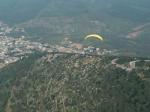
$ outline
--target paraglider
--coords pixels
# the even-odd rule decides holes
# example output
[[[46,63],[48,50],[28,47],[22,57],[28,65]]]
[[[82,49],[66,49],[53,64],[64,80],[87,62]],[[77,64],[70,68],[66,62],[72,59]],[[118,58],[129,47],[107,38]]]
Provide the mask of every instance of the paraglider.
[[[91,35],[87,35],[84,39],[94,39],[102,41],[104,40],[103,37],[97,34],[89,34]]]

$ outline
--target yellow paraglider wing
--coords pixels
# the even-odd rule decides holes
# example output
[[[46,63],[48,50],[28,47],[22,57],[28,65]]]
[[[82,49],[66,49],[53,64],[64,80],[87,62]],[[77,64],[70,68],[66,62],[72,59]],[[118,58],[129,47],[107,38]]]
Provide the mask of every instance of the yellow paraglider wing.
[[[93,39],[97,39],[103,41],[103,37],[97,34],[90,34],[92,35],[88,35],[84,38],[87,39],[91,39],[89,38]]]

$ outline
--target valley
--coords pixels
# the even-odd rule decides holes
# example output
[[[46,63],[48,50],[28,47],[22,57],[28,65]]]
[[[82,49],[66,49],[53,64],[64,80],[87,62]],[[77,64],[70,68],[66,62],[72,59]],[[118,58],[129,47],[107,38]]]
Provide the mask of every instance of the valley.
[[[150,0],[67,0],[0,0],[0,112],[149,112],[150,108],[150,27]]]

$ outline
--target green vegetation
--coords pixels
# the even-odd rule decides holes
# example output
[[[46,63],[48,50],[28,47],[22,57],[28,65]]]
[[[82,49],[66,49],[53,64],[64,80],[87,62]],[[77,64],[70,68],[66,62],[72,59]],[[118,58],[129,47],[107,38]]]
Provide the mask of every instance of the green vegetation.
[[[133,0],[135,1],[125,0],[92,0],[89,1],[85,0],[45,0],[25,0],[27,1],[21,0],[0,0],[1,4],[0,5],[0,20],[4,21],[9,24],[13,26],[17,26],[25,28],[27,32],[28,37],[37,41],[53,43],[57,43],[63,39],[63,38],[68,37],[76,41],[83,43],[85,43],[83,37],[88,34],[97,33],[101,34],[106,37],[106,41],[101,44],[94,45],[98,47],[103,47],[111,49],[120,49],[121,53],[125,53],[128,55],[146,56],[150,56],[149,50],[150,46],[149,41],[150,41],[149,36],[150,8],[148,4],[150,4],[149,0]],[[140,31],[139,35],[130,38],[126,38],[131,32],[135,34],[134,29],[141,27],[139,31]]]
[[[110,56],[100,57],[77,55],[61,55],[49,62],[48,55],[49,54],[36,52],[25,58],[15,63],[9,65],[4,68],[0,69],[0,112],[149,112],[150,108],[150,63],[148,62],[142,61],[135,63],[136,68],[129,72],[111,64],[111,60],[119,58],[117,62],[119,64],[123,64],[129,67],[129,62],[136,59],[132,57],[127,57],[127,55],[133,55],[146,57],[150,56],[149,47],[150,49],[150,31],[150,13],[149,0],[88,0],[90,1],[84,0],[0,0],[0,20],[8,24],[13,27],[25,28],[25,33],[15,32],[11,32],[8,36],[17,37],[23,35],[33,40],[54,44],[66,37],[70,38],[74,41],[82,43],[85,45],[84,37],[89,34],[94,33],[101,34],[104,38],[104,42],[98,43],[91,43],[96,47],[111,49],[117,49],[121,55],[126,55],[121,57]],[[136,58],[142,60],[146,60],[143,58]]]
[[[44,112],[82,112],[120,112],[149,112],[150,108],[150,88],[149,90],[150,83],[149,79],[147,80],[142,80],[139,76],[137,71],[127,72],[110,64],[113,57],[92,57],[77,55],[65,55],[59,56],[54,60],[50,62],[47,61],[47,55],[38,54],[38,55],[31,56],[27,59],[25,59],[15,64],[9,66],[5,68],[0,71],[0,90],[4,90],[0,92],[0,108],[2,112],[6,109],[6,112],[11,109],[11,112],[37,112],[35,111]]]
[[[31,54],[29,58],[25,58],[16,63],[12,64],[11,64],[3,69],[0,69],[0,100],[1,98],[0,103],[0,112],[4,112],[4,107],[5,109],[6,103],[7,101],[10,96],[10,93],[13,85],[19,78],[24,77],[25,77],[30,70],[30,68],[36,60],[37,59],[41,56],[42,56],[42,54],[37,52],[34,52],[36,53],[32,55]]]

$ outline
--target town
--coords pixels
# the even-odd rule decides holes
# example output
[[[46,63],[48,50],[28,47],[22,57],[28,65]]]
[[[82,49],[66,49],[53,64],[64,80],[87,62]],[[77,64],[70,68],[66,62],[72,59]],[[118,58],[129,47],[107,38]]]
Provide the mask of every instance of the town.
[[[88,54],[101,55],[112,54],[116,52],[115,50],[113,51],[105,49],[102,49],[91,46],[85,46],[79,43],[72,42],[69,38],[65,38],[59,45],[50,45],[47,43],[34,42],[26,39],[24,35],[21,36],[16,38],[8,35],[13,31],[18,31],[24,32],[24,29],[20,28],[16,28],[15,30],[12,28],[11,28],[5,24],[4,25],[1,21],[0,23],[0,68],[4,67],[9,64],[12,63],[13,63],[21,59],[29,54],[33,53],[35,51],[46,52],[50,53],[54,52],[69,53],[73,53],[84,54],[82,55]]]

